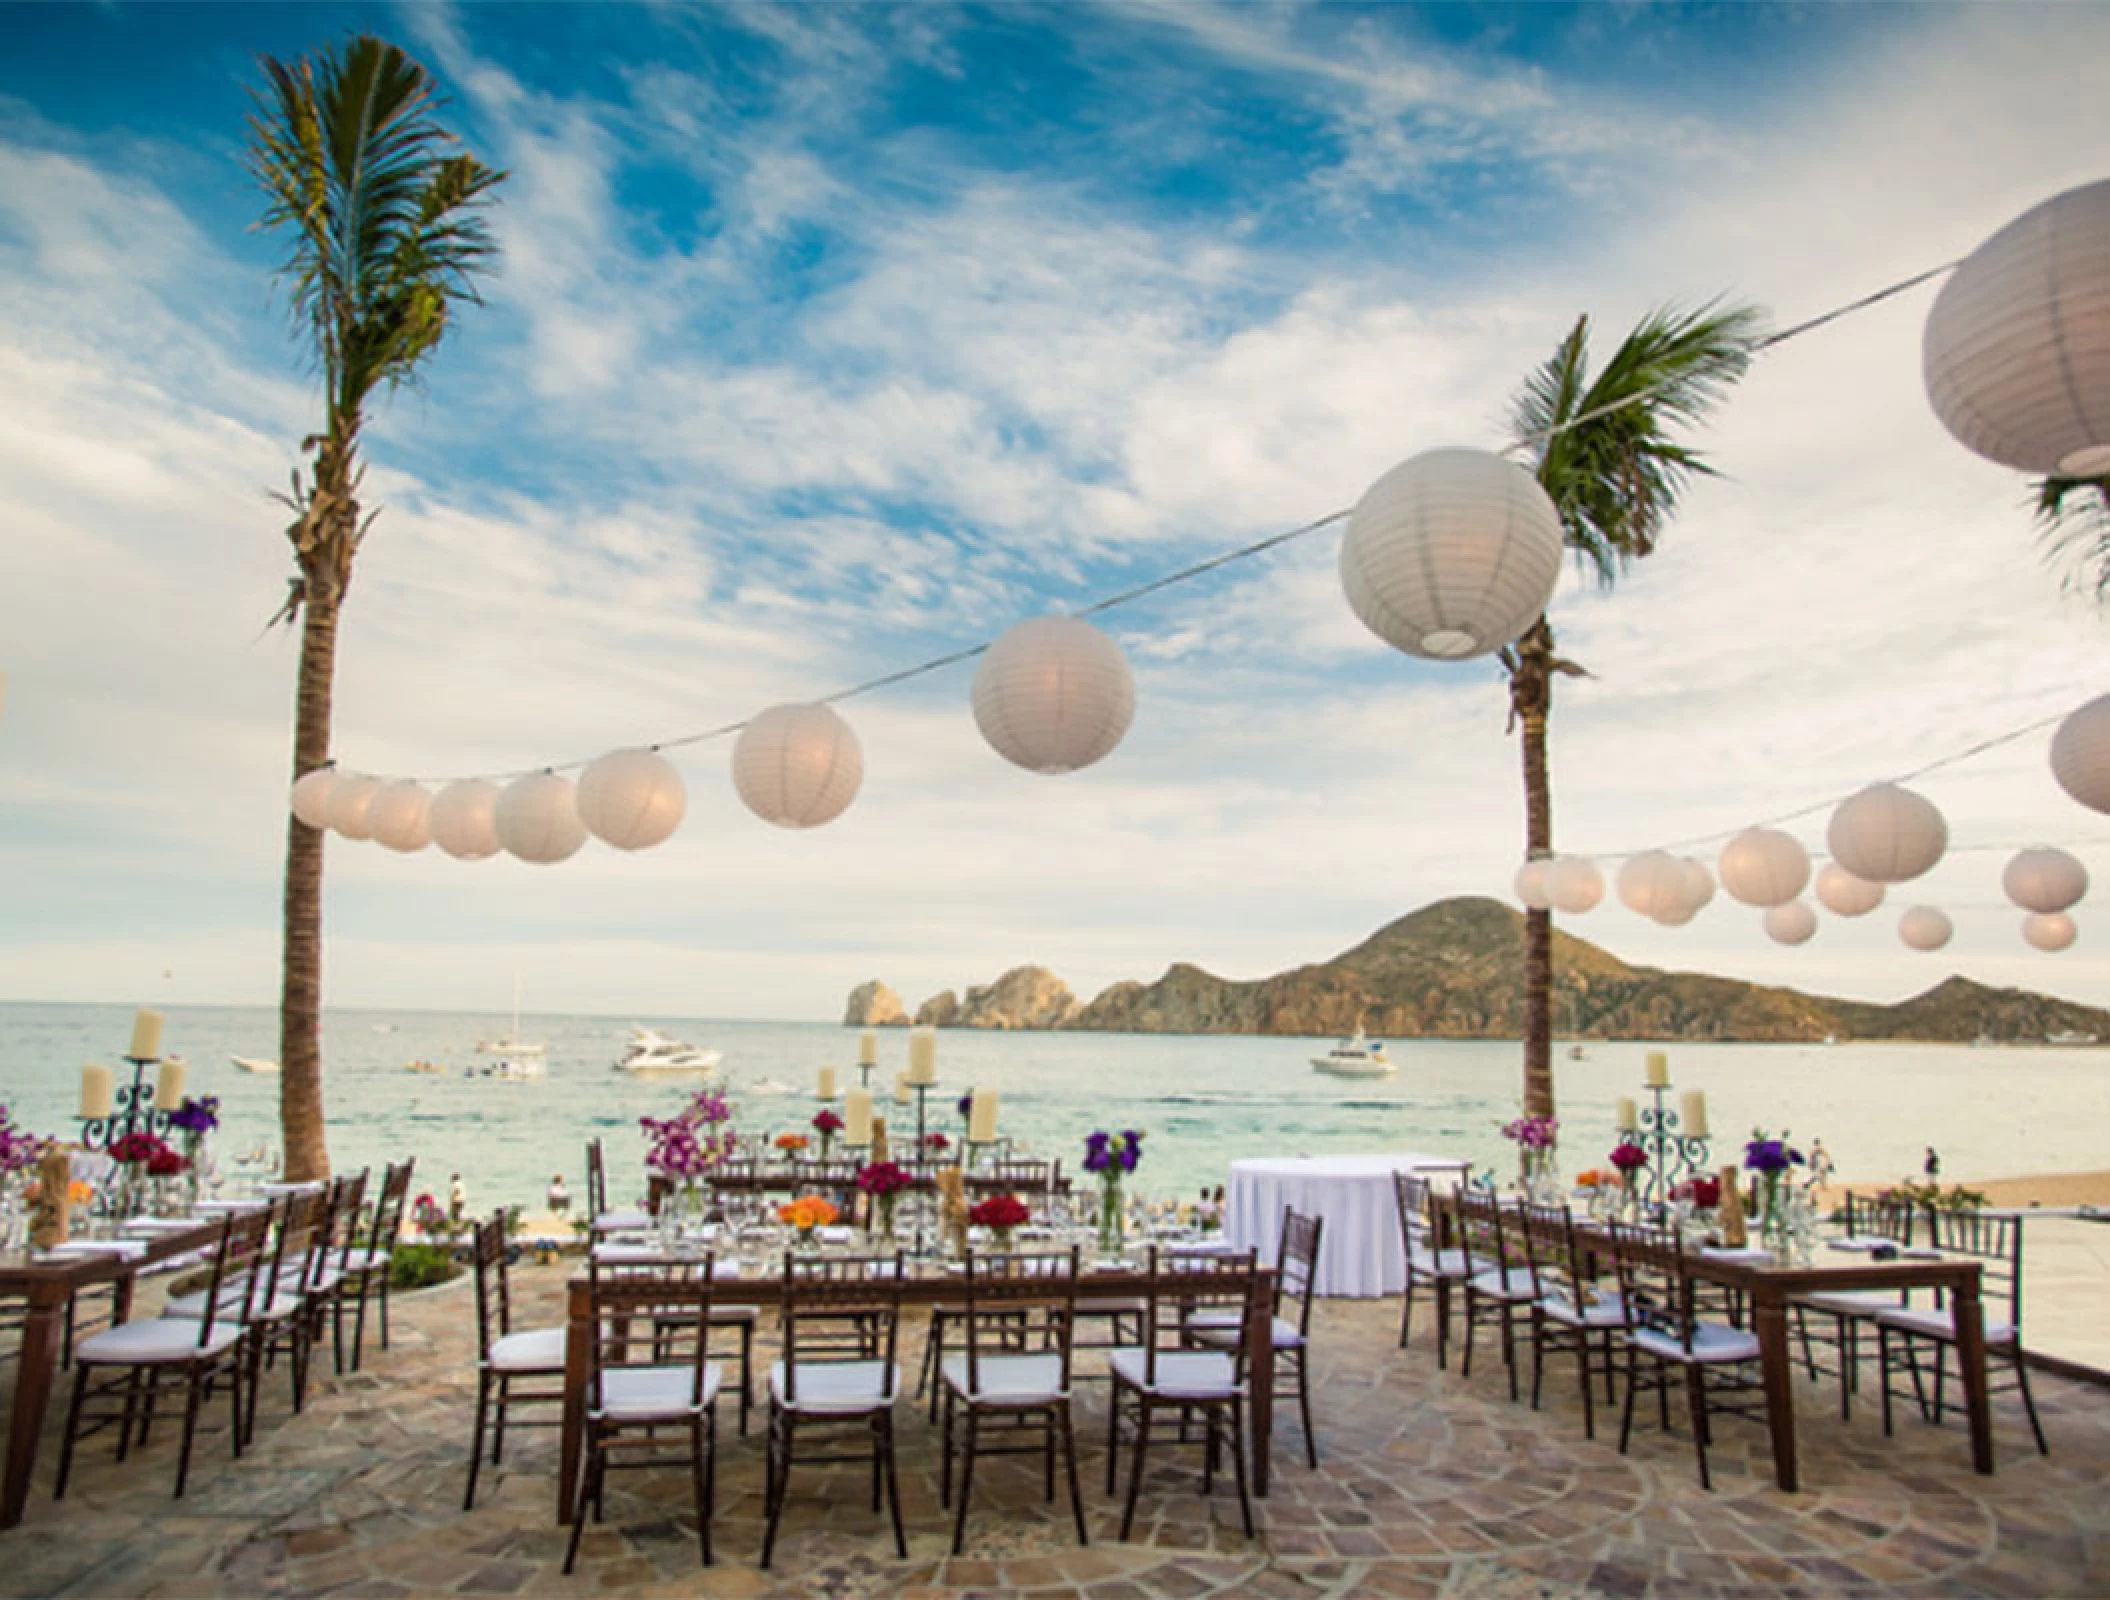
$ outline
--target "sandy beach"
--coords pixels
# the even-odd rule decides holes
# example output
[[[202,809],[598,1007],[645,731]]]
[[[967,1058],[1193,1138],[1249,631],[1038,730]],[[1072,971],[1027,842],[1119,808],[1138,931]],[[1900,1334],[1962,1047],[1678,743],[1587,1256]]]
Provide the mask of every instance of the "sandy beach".
[[[2059,1207],[2081,1205],[2110,1206],[2110,1170],[1997,1178],[1984,1178],[1944,1172],[1940,1180],[1943,1187],[1958,1186],[1982,1192],[1990,1205],[2001,1207]],[[1901,1180],[1892,1178],[1876,1180],[1836,1180],[1818,1191],[1821,1197],[1834,1200],[1848,1191],[1862,1195],[1875,1193]]]

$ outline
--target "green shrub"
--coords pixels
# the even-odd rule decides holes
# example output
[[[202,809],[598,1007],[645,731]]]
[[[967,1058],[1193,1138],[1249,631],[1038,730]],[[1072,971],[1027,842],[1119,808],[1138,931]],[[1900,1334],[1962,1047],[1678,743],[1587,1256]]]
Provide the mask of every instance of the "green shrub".
[[[390,1282],[393,1290],[413,1290],[446,1282],[459,1275],[461,1268],[448,1245],[400,1242],[391,1253]]]

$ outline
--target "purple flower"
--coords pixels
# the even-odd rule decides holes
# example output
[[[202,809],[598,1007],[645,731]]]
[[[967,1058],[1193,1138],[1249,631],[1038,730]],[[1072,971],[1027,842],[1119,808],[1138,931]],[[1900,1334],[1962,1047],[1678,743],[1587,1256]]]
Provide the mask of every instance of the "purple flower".
[[[178,1107],[169,1113],[169,1123],[173,1127],[191,1135],[202,1135],[217,1128],[219,1099],[213,1095],[200,1098],[185,1097]]]
[[[971,1091],[962,1095],[957,1102],[957,1114],[964,1119],[970,1117],[973,1104],[973,1095]]]
[[[1112,1174],[1134,1172],[1140,1157],[1141,1130],[1128,1129],[1116,1134],[1100,1130],[1087,1135],[1083,1165],[1085,1170],[1106,1176]]]
[[[1791,1166],[1804,1164],[1803,1153],[1786,1145],[1785,1137],[1773,1138],[1761,1130],[1754,1130],[1754,1137],[1747,1143],[1743,1166],[1748,1170],[1770,1176],[1783,1172]]]

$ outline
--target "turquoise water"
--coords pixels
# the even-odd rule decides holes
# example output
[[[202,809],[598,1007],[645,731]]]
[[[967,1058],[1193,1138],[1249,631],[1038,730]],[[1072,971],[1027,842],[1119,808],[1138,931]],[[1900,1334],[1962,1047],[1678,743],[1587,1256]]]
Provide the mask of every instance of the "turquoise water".
[[[1496,1129],[1517,1108],[1520,1050],[1514,1042],[1390,1041],[1396,1076],[1371,1083],[1324,1078],[1308,1066],[1326,1042],[1293,1038],[949,1032],[938,1037],[939,1088],[929,1098],[931,1125],[958,1137],[957,1096],[974,1083],[1000,1090],[1002,1130],[1034,1152],[1074,1163],[1093,1127],[1145,1129],[1146,1156],[1135,1186],[1149,1198],[1185,1195],[1222,1177],[1238,1156],[1409,1149],[1513,1165]],[[633,1020],[722,1053],[740,1130],[763,1135],[802,1126],[816,1108],[808,1098],[757,1094],[746,1086],[773,1078],[809,1094],[821,1063],[854,1085],[857,1032],[828,1024],[733,1022],[675,1018],[525,1017],[522,1032],[547,1043],[547,1078],[523,1084],[462,1076],[478,1039],[505,1031],[511,1019],[486,1013],[330,1011],[324,1024],[332,1161],[347,1168],[415,1153],[422,1187],[443,1193],[450,1173],[461,1172],[475,1208],[519,1201],[537,1212],[553,1172],[583,1193],[583,1141],[601,1134],[616,1172],[636,1182],[643,1151],[636,1118],[673,1112],[690,1092],[681,1081],[645,1081],[612,1071]],[[1677,1088],[1706,1090],[1719,1160],[1730,1160],[1754,1123],[1822,1139],[1845,1177],[1888,1178],[1918,1172],[1925,1145],[1939,1148],[1946,1178],[2110,1167],[2101,1131],[2110,1125],[2110,1050],[1855,1044],[1836,1046],[1694,1045],[1668,1047]],[[0,1094],[21,1121],[47,1132],[72,1132],[81,1062],[115,1063],[130,1037],[130,1007],[0,1003]],[[191,1090],[222,1097],[221,1161],[277,1141],[277,1079],[240,1073],[227,1058],[276,1055],[276,1013],[252,1008],[168,1008],[164,1048],[188,1058]],[[1609,1145],[1614,1097],[1640,1094],[1645,1044],[1589,1044],[1587,1060],[1557,1060],[1566,1170],[1597,1163]],[[906,1064],[906,1034],[880,1029],[883,1082]],[[423,1057],[449,1067],[446,1077],[406,1074],[404,1063]]]

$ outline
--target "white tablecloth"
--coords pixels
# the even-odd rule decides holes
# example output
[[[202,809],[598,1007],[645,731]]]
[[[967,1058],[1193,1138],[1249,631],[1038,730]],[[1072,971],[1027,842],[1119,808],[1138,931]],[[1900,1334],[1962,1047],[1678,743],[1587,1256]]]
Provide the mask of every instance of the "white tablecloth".
[[[1323,1219],[1315,1292],[1322,1295],[1368,1298],[1401,1292],[1405,1280],[1404,1249],[1399,1228],[1393,1174],[1424,1168],[1455,1171],[1461,1164],[1458,1160],[1409,1152],[1286,1158],[1248,1158],[1230,1163],[1226,1231],[1234,1247],[1256,1249],[1264,1262],[1273,1265],[1285,1207]]]

